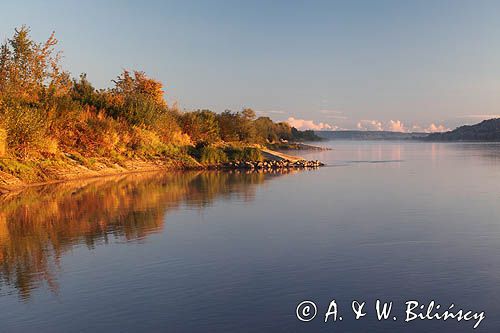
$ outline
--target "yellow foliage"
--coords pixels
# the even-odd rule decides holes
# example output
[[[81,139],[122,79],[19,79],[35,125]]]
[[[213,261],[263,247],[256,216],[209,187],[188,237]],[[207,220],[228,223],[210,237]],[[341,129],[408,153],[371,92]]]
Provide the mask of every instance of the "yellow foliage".
[[[139,94],[147,97],[159,106],[163,107],[167,106],[164,96],[163,84],[160,81],[147,77],[145,73],[141,71],[134,71],[132,76],[128,70],[124,70],[122,74],[114,81],[115,85],[114,93],[109,98],[113,105],[122,106],[125,98],[125,96],[131,96],[129,95]]]
[[[7,144],[7,131],[3,128],[0,127],[0,157],[4,156],[6,154]]]
[[[172,139],[171,143],[174,145],[179,146],[187,146],[192,145],[192,141],[189,135],[181,132],[182,131],[177,131],[172,134]]]
[[[0,48],[0,91],[4,98],[25,103],[35,103],[40,102],[42,96],[52,96],[57,97],[68,93],[71,86],[71,81],[68,73],[62,70],[59,64],[60,57],[60,53],[55,53],[54,49],[58,41],[55,37],[54,33],[43,43],[37,43],[30,39],[30,30],[25,25],[20,28],[15,30],[14,36],[6,41]]]

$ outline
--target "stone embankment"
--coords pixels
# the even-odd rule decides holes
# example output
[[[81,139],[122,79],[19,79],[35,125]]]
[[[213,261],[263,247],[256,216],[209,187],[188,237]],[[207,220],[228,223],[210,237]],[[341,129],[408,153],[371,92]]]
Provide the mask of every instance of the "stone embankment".
[[[316,160],[315,161],[299,160],[295,161],[285,160],[266,160],[264,161],[241,161],[229,162],[221,164],[218,168],[233,169],[239,169],[262,170],[291,169],[317,168],[318,167],[324,166],[324,164]]]

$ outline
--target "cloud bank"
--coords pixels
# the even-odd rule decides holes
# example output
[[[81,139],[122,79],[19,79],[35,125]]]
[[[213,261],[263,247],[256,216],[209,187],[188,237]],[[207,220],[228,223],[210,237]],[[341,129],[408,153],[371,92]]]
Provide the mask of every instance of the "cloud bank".
[[[357,129],[360,130],[378,131],[382,131],[383,129],[383,123],[377,120],[360,120],[357,124]]]
[[[323,122],[315,123],[313,120],[297,119],[293,117],[288,117],[287,121],[289,125],[296,128],[300,130],[333,130],[337,129],[337,127]]]
[[[451,130],[444,125],[432,123],[427,126],[414,125],[410,126],[405,125],[401,120],[390,120],[384,125],[381,121],[377,120],[362,120],[357,123],[357,130],[374,131],[382,131],[405,132],[424,132],[426,133],[443,132]]]
[[[356,123],[356,129],[364,131],[387,131],[408,133],[409,132],[422,132],[426,133],[445,132],[451,130],[443,124],[432,123],[423,126],[419,124],[408,124],[398,119],[386,121],[383,121],[375,119],[361,119]],[[323,118],[334,118],[335,124],[308,119],[289,117],[286,121],[289,125],[301,130],[313,130],[317,131],[326,130],[343,130],[346,128],[344,119],[348,119],[348,117],[344,116],[342,111],[334,110],[321,110],[318,112],[324,114]]]

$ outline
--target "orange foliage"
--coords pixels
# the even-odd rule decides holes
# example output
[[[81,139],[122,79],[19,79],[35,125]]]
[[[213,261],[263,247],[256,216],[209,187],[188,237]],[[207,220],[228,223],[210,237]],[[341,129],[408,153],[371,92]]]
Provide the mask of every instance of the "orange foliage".
[[[128,70],[124,70],[122,74],[117,79],[113,81],[115,83],[114,96],[110,99],[120,106],[124,103],[124,97],[136,94],[145,96],[149,98],[158,105],[165,108],[168,105],[164,99],[164,94],[163,85],[160,81],[150,78],[142,71],[134,71],[132,76]]]

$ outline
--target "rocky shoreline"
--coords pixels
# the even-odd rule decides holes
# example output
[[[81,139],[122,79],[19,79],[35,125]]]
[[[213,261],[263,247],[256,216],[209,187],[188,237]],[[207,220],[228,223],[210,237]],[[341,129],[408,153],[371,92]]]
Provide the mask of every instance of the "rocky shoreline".
[[[309,161],[297,156],[290,155],[260,147],[261,159],[255,160],[236,160],[214,164],[202,164],[192,158],[187,161],[168,159],[137,160],[133,159],[122,161],[120,165],[110,160],[104,159],[97,160],[91,165],[67,158],[63,161],[55,162],[50,165],[32,165],[23,169],[30,170],[29,174],[10,173],[3,170],[2,165],[10,164],[17,165],[19,161],[12,159],[0,158],[0,194],[21,190],[26,187],[89,178],[130,173],[153,171],[212,170],[254,172],[286,172],[294,170],[304,170],[317,169],[325,164],[315,160]]]
[[[318,168],[325,165],[323,163],[317,160],[310,161],[304,160],[290,161],[292,160],[265,160],[263,161],[237,161],[224,163],[211,167],[217,169],[236,169],[257,170],[261,170],[265,171],[268,170],[291,169],[299,169],[314,168]]]

